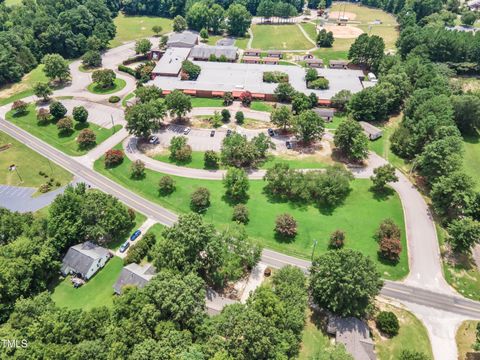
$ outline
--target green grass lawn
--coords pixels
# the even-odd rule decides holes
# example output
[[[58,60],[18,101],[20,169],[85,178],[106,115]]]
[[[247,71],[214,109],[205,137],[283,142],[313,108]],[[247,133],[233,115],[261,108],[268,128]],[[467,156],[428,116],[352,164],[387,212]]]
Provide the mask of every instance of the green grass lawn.
[[[418,351],[427,355],[429,359],[433,359],[433,355],[427,331],[421,321],[408,311],[394,306],[381,304],[382,310],[391,311],[397,315],[400,325],[399,334],[391,338],[381,338],[378,332],[374,330],[374,336],[376,352],[379,360],[395,360],[399,359],[400,353],[404,350]]]
[[[463,158],[464,160],[464,165],[466,173],[472,177],[476,183],[477,191],[480,191],[480,133],[478,133],[474,136],[464,136],[464,145],[465,153]]]
[[[223,36],[215,35],[209,35],[209,37],[205,42],[203,41],[201,42],[210,45],[216,45],[216,42],[221,39],[223,38]]]
[[[300,25],[313,41],[316,41],[317,36],[316,25],[312,23],[300,23]]]
[[[302,340],[298,360],[309,360],[319,353],[320,353],[331,345],[329,337],[322,331],[321,324],[321,320],[317,314],[308,309],[306,323],[302,335]]]
[[[79,309],[88,310],[96,307],[105,306],[109,307],[113,305],[113,286],[118,278],[123,267],[123,260],[118,257],[114,257],[107,262],[104,268],[99,270],[86,284],[78,288],[74,288],[69,276],[57,285],[53,291],[52,298],[56,305],[60,307],[64,307],[72,309]]]
[[[312,52],[313,55],[318,58],[323,59],[325,64],[328,65],[330,60],[344,59],[344,60],[348,59],[348,52],[350,47],[353,43],[355,39],[349,39],[335,38],[332,48],[320,48]]]
[[[332,121],[328,122],[325,122],[325,128],[328,129],[333,130],[337,129],[340,123],[346,119],[346,116],[342,115],[335,115]]]
[[[11,147],[6,150],[0,152],[0,183],[3,184],[15,186],[38,187],[48,181],[48,178],[39,175],[39,171],[47,174],[49,178],[55,178],[54,185],[58,181],[62,186],[68,184],[72,179],[72,174],[57,165],[8,135],[0,131],[0,146],[11,144]],[[16,165],[19,177],[16,172],[12,172],[8,170],[9,166],[13,164]]]
[[[0,88],[0,106],[4,105],[29,96],[33,95],[32,87],[38,82],[47,82],[48,80],[43,71],[43,64],[40,64],[34,69],[23,77],[21,81],[17,83],[6,85]]]
[[[250,213],[250,221],[246,228],[249,235],[260,242],[266,247],[303,258],[310,258],[313,242],[318,239],[316,254],[324,253],[327,249],[330,234],[337,229],[345,230],[347,239],[346,247],[359,250],[373,259],[384,277],[390,279],[400,279],[408,273],[408,267],[405,236],[402,236],[403,251],[399,263],[395,266],[380,262],[377,255],[378,245],[374,238],[374,233],[383,219],[392,218],[402,229],[405,235],[403,213],[400,201],[397,195],[393,194],[387,198],[376,198],[369,189],[371,185],[370,180],[354,180],[351,185],[352,191],[344,203],[332,211],[312,206],[302,206],[286,202],[277,202],[268,198],[263,191],[264,181],[250,181],[249,199],[247,203]],[[190,194],[197,188],[203,186],[211,191],[211,206],[205,214],[205,219],[213,223],[219,228],[223,228],[231,224],[230,217],[234,208],[223,200],[225,190],[221,181],[212,181],[173,177],[176,183],[176,191],[167,197],[160,197],[157,190],[159,179],[164,175],[147,169],[144,180],[132,180],[129,175],[130,160],[126,159],[119,167],[105,170],[102,157],[94,163],[97,171],[150,200],[179,213],[189,212]],[[286,212],[290,213],[298,222],[298,234],[295,240],[290,242],[277,241],[274,236],[274,224],[276,216]]]
[[[163,29],[162,34],[164,34],[172,31],[172,19],[150,16],[126,16],[120,12],[119,14],[114,20],[116,27],[116,37],[109,43],[112,48],[120,45],[123,43],[139,39],[152,36],[154,35],[152,28],[155,25],[160,25]],[[158,44],[154,44],[156,47]]]
[[[324,168],[328,165],[321,162],[314,156],[306,156],[302,158],[294,158],[274,156],[270,156],[266,162],[259,167],[265,169],[271,168],[277,163],[287,163],[291,168],[298,169],[311,169]],[[206,169],[204,165],[204,152],[200,151],[192,151],[191,162],[180,162],[170,159],[170,153],[168,150],[163,153],[157,154],[153,157],[156,160],[171,164],[197,169]],[[220,168],[225,169],[222,165]]]
[[[8,6],[14,5],[21,4],[21,1],[23,0],[5,0],[5,5]]]
[[[267,102],[261,101],[255,100],[257,101],[252,101],[250,108],[252,110],[268,112],[272,112],[273,110],[273,105]]]
[[[247,46],[249,39],[249,37],[246,37],[242,38],[236,38],[235,43],[234,45],[239,48],[244,50],[248,47]]]
[[[476,341],[476,327],[478,323],[477,321],[464,321],[460,326],[457,331],[456,336],[456,340],[458,352],[458,359],[466,359],[467,352],[473,351],[472,347]]]
[[[223,100],[224,99],[218,98],[208,98],[192,97],[191,99],[191,103],[193,108],[198,107],[224,107]]]
[[[126,81],[120,78],[116,78],[114,82],[114,86],[112,87],[104,88],[100,86],[96,83],[91,83],[87,88],[88,91],[95,94],[111,94],[119,91],[123,89],[126,85]]]
[[[33,135],[46,142],[69,155],[76,156],[83,155],[91,149],[79,149],[76,138],[81,129],[87,127],[94,131],[96,135],[97,145],[104,141],[114,133],[120,129],[122,125],[117,125],[111,129],[104,128],[92,123],[88,123],[80,127],[76,124],[73,132],[69,135],[61,136],[56,126],[52,121],[42,125],[39,125],[36,119],[36,113],[34,105],[30,104],[27,113],[21,116],[16,116],[10,111],[7,113],[6,118],[13,123]]]
[[[384,39],[385,45],[385,50],[395,50],[396,48],[395,44],[399,36],[399,33],[395,26],[390,25],[386,25],[380,24],[382,25],[359,25],[358,27],[366,33],[370,35],[375,35],[379,36]]]
[[[306,50],[315,46],[312,43],[308,41],[300,30],[296,25],[253,25],[252,30],[254,35],[252,45],[253,48],[257,48],[265,50]]]
[[[127,101],[135,97],[135,93],[132,92],[132,93],[126,95],[122,100],[122,106],[125,107],[127,106]]]

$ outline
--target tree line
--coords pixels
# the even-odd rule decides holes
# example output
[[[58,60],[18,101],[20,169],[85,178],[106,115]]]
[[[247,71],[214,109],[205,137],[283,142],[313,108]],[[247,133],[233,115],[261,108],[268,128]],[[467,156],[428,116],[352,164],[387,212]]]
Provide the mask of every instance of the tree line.
[[[60,2],[53,0],[43,0],[39,1],[27,1],[19,5],[10,7],[0,4],[0,63],[0,86],[9,83],[19,81],[24,74],[35,68],[45,55],[54,53],[70,59],[79,57],[89,50],[98,50],[105,49],[110,41],[115,35],[116,30],[112,18],[113,14],[104,0],[74,0],[66,2]]]

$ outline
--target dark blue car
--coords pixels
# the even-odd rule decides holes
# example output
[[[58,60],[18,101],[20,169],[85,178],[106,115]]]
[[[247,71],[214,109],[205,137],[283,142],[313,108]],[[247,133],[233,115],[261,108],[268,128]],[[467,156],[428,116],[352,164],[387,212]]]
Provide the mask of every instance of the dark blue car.
[[[140,236],[141,232],[140,230],[137,230],[131,235],[130,240],[133,241],[134,241]]]

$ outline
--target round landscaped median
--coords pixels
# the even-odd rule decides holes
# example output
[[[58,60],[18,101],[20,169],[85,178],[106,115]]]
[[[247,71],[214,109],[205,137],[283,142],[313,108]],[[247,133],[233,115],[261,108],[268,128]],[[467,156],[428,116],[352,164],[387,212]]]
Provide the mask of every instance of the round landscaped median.
[[[88,91],[95,94],[111,94],[119,91],[123,89],[126,85],[126,81],[122,79],[118,78],[117,77],[114,81],[114,86],[105,88],[101,87],[99,84],[95,83],[91,83],[87,88]]]

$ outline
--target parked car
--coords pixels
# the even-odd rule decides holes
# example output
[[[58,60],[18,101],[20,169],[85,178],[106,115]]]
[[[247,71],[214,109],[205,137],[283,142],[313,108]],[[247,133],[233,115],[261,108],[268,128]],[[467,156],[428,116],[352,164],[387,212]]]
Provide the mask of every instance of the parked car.
[[[231,135],[232,132],[231,129],[228,129],[226,135],[227,137]]]
[[[156,136],[151,136],[149,140],[149,143],[152,144],[159,144],[159,138]]]
[[[211,130],[210,135],[210,137],[214,137],[215,135],[215,130]]]
[[[291,142],[290,141],[286,141],[286,148],[288,149],[292,149],[292,147],[293,147]]]
[[[191,128],[189,127],[187,127],[185,128],[183,133],[185,134],[183,135],[188,135],[191,130]]]
[[[141,232],[140,230],[137,230],[131,235],[130,240],[133,241],[134,241],[140,236]]]
[[[120,253],[124,253],[129,247],[130,246],[130,242],[128,241],[125,242],[121,245],[120,250],[119,248]]]
[[[271,135],[271,137],[275,136],[275,133],[273,129],[269,128],[267,131],[270,137]]]

